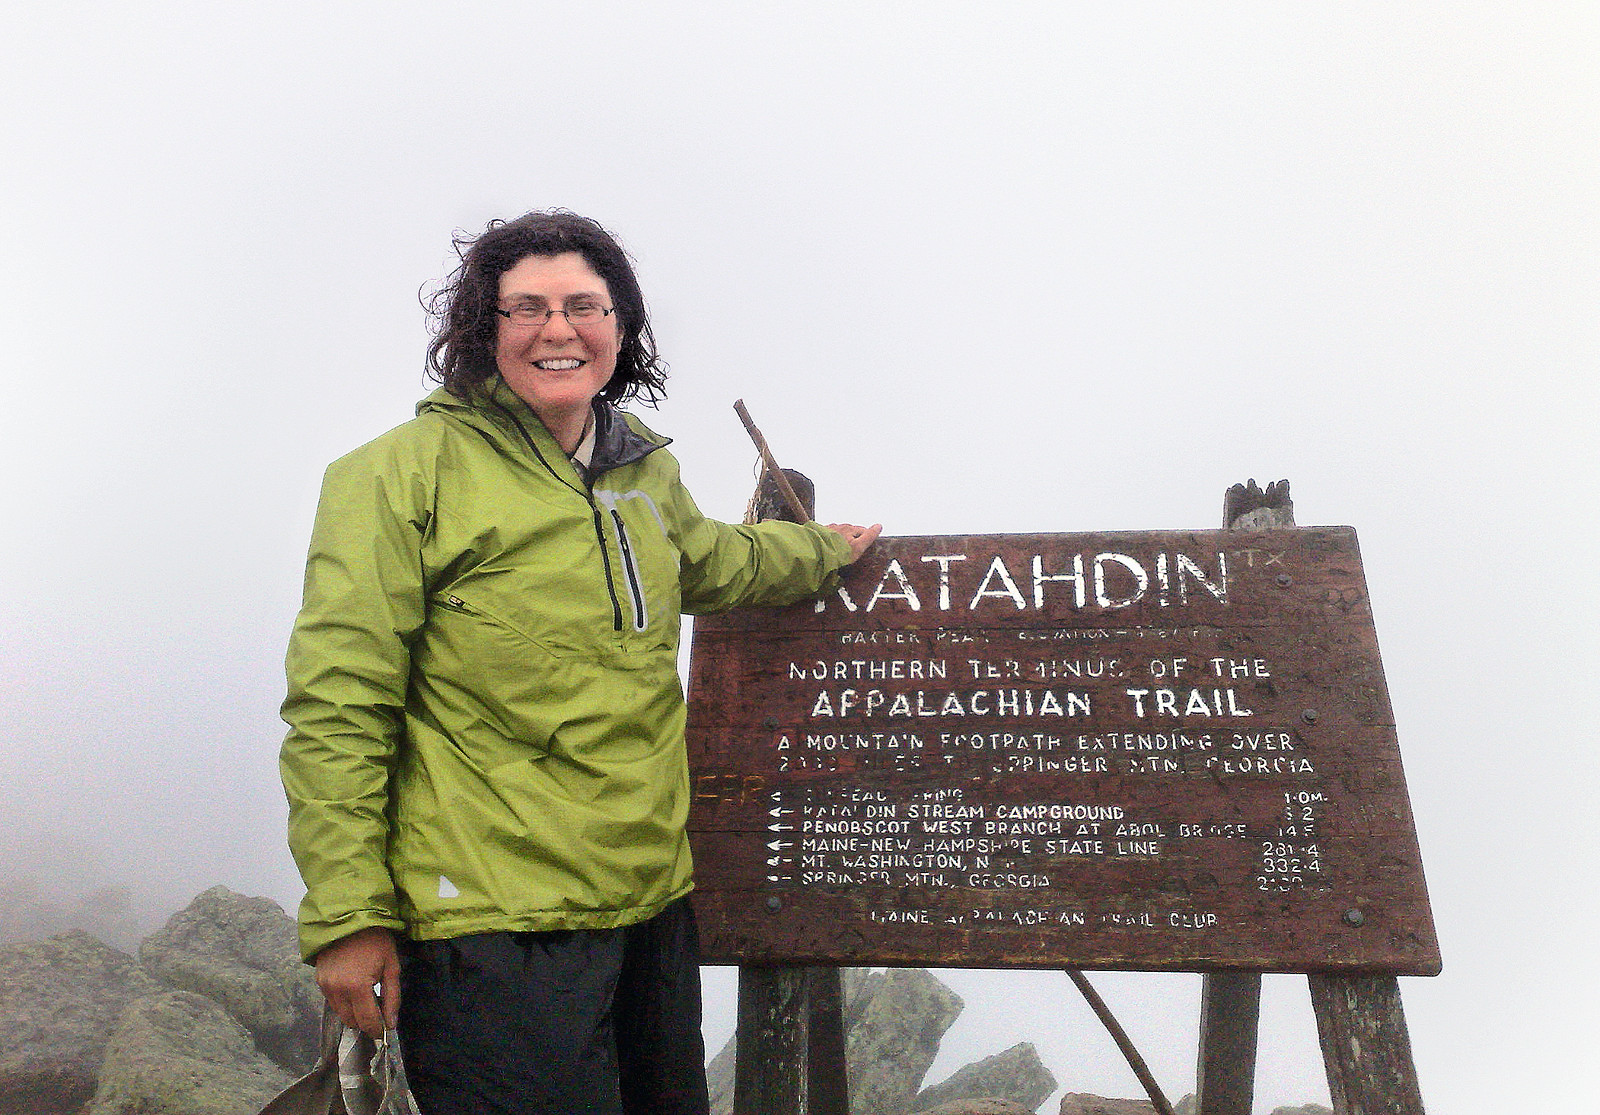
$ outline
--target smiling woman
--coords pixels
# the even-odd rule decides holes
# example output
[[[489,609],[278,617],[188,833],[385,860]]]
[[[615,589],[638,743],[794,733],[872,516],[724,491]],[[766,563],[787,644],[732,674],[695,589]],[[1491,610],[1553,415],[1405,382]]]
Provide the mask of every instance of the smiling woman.
[[[417,418],[337,461],[327,472],[311,546],[303,605],[290,642],[282,772],[290,807],[290,844],[308,891],[300,910],[301,949],[338,1016],[375,1036],[398,1024],[419,1106],[432,1115],[478,1112],[704,1115],[707,1109],[690,854],[684,830],[688,800],[683,697],[676,669],[680,614],[795,601],[821,589],[875,540],[879,528],[773,523],[733,527],[700,516],[662,439],[616,404],[660,395],[664,377],[634,273],[618,243],[593,220],[562,212],[529,214],[459,243],[463,263],[432,305],[440,324],[428,360],[442,386],[420,404]]]
[[[516,307],[503,299],[505,277],[523,263],[576,254],[600,282],[615,321],[619,344],[615,374],[599,393],[606,402],[617,404],[637,396],[650,403],[663,396],[667,370],[657,353],[643,295],[625,252],[610,234],[595,222],[569,212],[531,213],[510,222],[493,221],[482,236],[458,238],[455,245],[463,263],[427,304],[438,325],[427,353],[432,377],[458,395],[493,377],[498,369],[499,326]],[[532,307],[548,308],[533,291]]]
[[[577,251],[551,256],[527,256],[500,277],[500,316],[495,357],[500,376],[552,432],[569,457],[592,427],[591,403],[614,375],[623,334],[606,283]]]

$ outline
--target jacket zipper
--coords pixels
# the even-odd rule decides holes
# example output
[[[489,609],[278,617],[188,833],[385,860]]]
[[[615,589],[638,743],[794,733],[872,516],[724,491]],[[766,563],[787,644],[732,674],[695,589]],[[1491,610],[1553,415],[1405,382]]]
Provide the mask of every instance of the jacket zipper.
[[[593,514],[593,521],[596,532],[603,564],[608,592],[613,612],[614,631],[621,632],[623,628],[622,612],[616,590],[599,508],[590,495],[589,501]]]
[[[556,480],[583,496],[591,508],[593,522],[601,555],[607,590],[613,613],[613,629],[618,632],[623,631],[623,617],[612,570],[600,511],[590,491],[578,489],[553,469],[516,414],[494,399],[495,406],[509,417],[534,456]]]
[[[611,507],[610,512],[617,530],[620,550],[632,597],[635,630],[644,631],[649,622],[641,582],[624,522],[615,507]]]

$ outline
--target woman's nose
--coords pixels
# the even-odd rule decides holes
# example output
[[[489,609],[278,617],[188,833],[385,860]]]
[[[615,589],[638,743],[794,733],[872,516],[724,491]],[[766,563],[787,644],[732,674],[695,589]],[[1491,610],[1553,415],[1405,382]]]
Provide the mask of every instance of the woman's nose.
[[[573,326],[563,311],[553,311],[541,329],[541,336],[548,339],[552,337],[563,339],[568,336],[577,334],[577,330]]]

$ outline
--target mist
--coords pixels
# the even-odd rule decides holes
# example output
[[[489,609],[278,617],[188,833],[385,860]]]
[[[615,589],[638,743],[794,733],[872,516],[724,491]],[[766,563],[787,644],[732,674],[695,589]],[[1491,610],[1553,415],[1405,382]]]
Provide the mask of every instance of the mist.
[[[634,253],[672,380],[651,426],[672,437],[686,482],[707,514],[737,520],[753,483],[751,448],[730,407],[743,396],[781,461],[815,479],[821,519],[884,523],[890,535],[1217,527],[1229,483],[1291,479],[1299,523],[1357,527],[1444,959],[1442,977],[1401,980],[1424,1097],[1437,1111],[1578,1110],[1594,1103],[1585,1063],[1594,1047],[1596,810],[1597,522],[1596,52],[1600,14],[1579,3],[1081,4],[532,5],[69,3],[13,11],[0,57],[6,402],[0,445],[9,501],[0,614],[0,938],[84,925],[124,948],[213,883],[297,905],[276,768],[283,663],[320,476],[329,461],[406,419],[425,390],[420,292],[451,268],[451,232],[552,205],[597,217]],[[1139,1087],[1062,975],[941,972],[968,1004],[930,1078],[1027,1039],[1068,1090],[1134,1097]],[[1096,976],[1171,1096],[1193,1089],[1199,976]],[[1256,1106],[1327,1100],[1303,976],[1268,978]],[[732,1031],[732,970],[709,971],[708,1045]]]

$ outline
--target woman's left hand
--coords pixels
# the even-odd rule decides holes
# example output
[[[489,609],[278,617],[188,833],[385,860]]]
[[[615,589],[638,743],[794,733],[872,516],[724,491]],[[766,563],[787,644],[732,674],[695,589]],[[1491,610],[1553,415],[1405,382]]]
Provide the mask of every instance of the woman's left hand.
[[[827,528],[840,535],[850,547],[852,554],[852,562],[860,558],[865,551],[880,535],[882,528],[881,523],[866,527],[850,524],[826,524]]]

